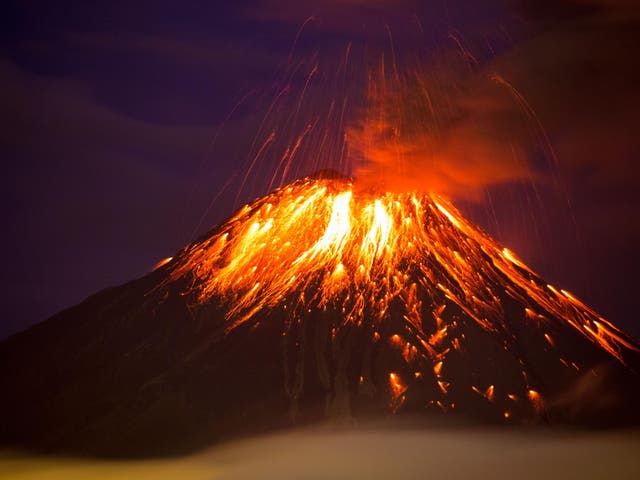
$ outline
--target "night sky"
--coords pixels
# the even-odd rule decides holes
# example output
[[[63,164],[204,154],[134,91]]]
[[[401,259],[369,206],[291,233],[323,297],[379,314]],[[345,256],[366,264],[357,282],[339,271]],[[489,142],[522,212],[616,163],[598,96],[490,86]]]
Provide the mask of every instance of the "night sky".
[[[443,188],[464,212],[554,284],[572,293],[639,339],[636,300],[640,286],[640,198],[639,194],[640,112],[640,11],[633,0],[551,1],[515,0],[400,2],[351,0],[206,2],[202,1],[101,1],[4,1],[0,34],[0,86],[2,133],[4,231],[0,339],[32,325],[102,289],[136,278],[227,217],[243,203],[267,192],[266,178],[277,166],[278,153],[333,96],[356,98],[363,85],[356,78],[392,47],[401,71],[406,59],[423,58],[424,76],[440,73],[436,91],[445,107],[437,150],[448,159],[444,175],[428,158],[411,158],[399,181],[415,189],[437,177],[459,179]],[[278,132],[271,156],[266,156],[244,181],[257,147],[271,131]],[[351,43],[352,79],[335,82],[336,66]],[[310,66],[319,66],[296,116],[284,115],[296,106]],[[281,181],[312,171],[319,163],[300,161]],[[267,113],[275,97],[290,85],[279,111]],[[494,73],[514,87],[525,103],[494,81]],[[409,137],[417,137],[422,123],[414,120]],[[356,100],[350,118],[360,115]],[[298,70],[288,78],[282,71]]]

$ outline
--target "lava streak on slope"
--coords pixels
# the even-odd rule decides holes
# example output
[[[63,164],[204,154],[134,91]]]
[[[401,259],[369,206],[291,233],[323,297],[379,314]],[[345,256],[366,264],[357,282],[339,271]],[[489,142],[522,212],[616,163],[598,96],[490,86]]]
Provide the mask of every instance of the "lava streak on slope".
[[[318,379],[328,392],[326,412],[350,413],[353,396],[385,391],[389,410],[431,408],[446,411],[486,410],[490,416],[508,421],[554,416],[554,405],[562,405],[570,386],[591,376],[590,386],[602,374],[596,367],[607,361],[626,371],[637,370],[638,347],[635,342],[568,293],[547,284],[520,260],[463,217],[449,202],[435,195],[411,193],[374,194],[360,191],[350,180],[309,177],[283,187],[245,207],[208,237],[187,247],[167,265],[168,277],[160,289],[179,284],[194,309],[212,302],[223,305],[227,313],[224,335],[240,328],[255,330],[276,310],[282,319],[286,390],[294,404],[303,396],[304,358],[314,356]],[[603,396],[597,385],[591,395]],[[352,358],[354,350],[361,353],[357,361]]]

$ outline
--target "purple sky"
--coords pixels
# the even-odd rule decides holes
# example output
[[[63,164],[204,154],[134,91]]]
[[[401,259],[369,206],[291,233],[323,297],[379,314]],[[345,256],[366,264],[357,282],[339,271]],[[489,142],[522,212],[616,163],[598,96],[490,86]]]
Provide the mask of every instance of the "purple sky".
[[[374,56],[389,48],[386,25],[395,36],[399,58],[416,50],[427,56],[450,50],[452,33],[479,55],[476,70],[456,83],[466,88],[455,132],[470,132],[478,122],[509,130],[509,119],[485,109],[482,79],[496,70],[522,93],[544,127],[558,163],[543,149],[526,159],[539,174],[534,184],[517,179],[484,185],[480,201],[461,198],[455,203],[554,284],[573,292],[612,321],[640,338],[635,297],[640,285],[638,166],[639,57],[640,15],[629,1],[536,2],[524,0],[401,2],[338,0],[307,3],[271,0],[238,2],[112,1],[100,6],[78,0],[54,1],[5,1],[0,38],[0,94],[2,106],[3,210],[5,220],[0,339],[76,303],[97,290],[144,275],[158,260],[171,254],[233,212],[240,180],[247,167],[254,139],[262,139],[258,127],[279,87],[298,29],[311,14],[316,17],[301,33],[294,53],[302,71],[309,66],[303,59],[319,58],[320,73],[308,93],[309,102],[325,100],[332,78],[324,59],[341,56],[350,41],[355,53]],[[238,196],[242,202],[264,193],[261,181],[250,182]],[[267,161],[254,175],[254,180],[271,168]],[[268,127],[283,119],[274,113]]]

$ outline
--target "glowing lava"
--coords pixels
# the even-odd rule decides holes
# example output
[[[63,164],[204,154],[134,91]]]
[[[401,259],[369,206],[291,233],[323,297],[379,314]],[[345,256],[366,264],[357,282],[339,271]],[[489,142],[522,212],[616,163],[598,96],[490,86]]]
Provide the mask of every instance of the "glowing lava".
[[[207,238],[184,249],[168,266],[170,273],[167,282],[187,281],[189,294],[201,305],[214,299],[225,307],[227,314],[226,334],[243,325],[256,325],[265,318],[258,313],[276,310],[285,312],[288,319],[283,335],[288,335],[291,327],[313,321],[313,311],[332,314],[331,337],[350,326],[369,329],[368,338],[375,345],[388,322],[396,329],[388,334],[388,345],[404,360],[407,372],[387,371],[392,411],[400,407],[413,387],[400,378],[413,378],[415,382],[432,380],[440,399],[433,399],[441,408],[457,382],[453,367],[448,370],[449,356],[474,348],[469,337],[475,330],[489,334],[498,346],[518,361],[520,398],[529,399],[531,412],[542,412],[545,394],[522,355],[519,334],[524,327],[539,337],[540,350],[553,351],[558,365],[575,373],[580,367],[580,358],[562,358],[556,352],[567,329],[625,365],[627,352],[639,350],[633,341],[570,294],[548,285],[510,252],[468,221],[446,200],[432,195],[409,193],[376,195],[360,192],[347,180],[303,178],[243,208]],[[500,418],[514,417],[512,385],[487,378],[473,386],[471,382],[464,388],[488,402],[501,403]],[[361,374],[355,381],[365,387],[372,381]]]

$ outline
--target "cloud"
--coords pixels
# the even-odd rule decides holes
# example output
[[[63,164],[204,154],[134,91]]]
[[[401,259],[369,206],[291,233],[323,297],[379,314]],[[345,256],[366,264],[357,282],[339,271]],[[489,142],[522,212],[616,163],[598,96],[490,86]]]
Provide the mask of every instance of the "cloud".
[[[106,51],[125,53],[135,52],[142,56],[164,58],[174,68],[194,67],[219,69],[223,67],[241,70],[246,68],[272,70],[281,60],[281,56],[265,45],[246,37],[232,39],[214,36],[194,39],[154,33],[130,32],[95,32],[74,32],[64,35],[63,42],[67,48],[84,48],[97,52]],[[227,72],[233,76],[232,72]]]
[[[56,147],[67,153],[93,153],[104,150],[119,149],[124,143],[143,151],[151,149],[156,153],[161,151],[168,155],[174,155],[193,148],[208,134],[208,129],[201,127],[165,127],[132,119],[97,103],[92,97],[92,93],[83,83],[64,77],[47,77],[30,74],[5,60],[0,62],[1,93],[4,106],[2,123],[7,135],[8,146],[24,151],[57,153]],[[82,159],[70,155],[68,161],[81,163]]]
[[[414,417],[412,429],[399,427],[389,419],[384,427],[366,425],[359,428],[333,428],[327,425],[238,440],[211,448],[197,454],[178,458],[117,461],[64,458],[47,458],[30,455],[7,453],[0,457],[0,472],[11,476],[18,472],[24,479],[109,478],[172,479],[180,477],[186,480],[212,478],[241,480],[258,478],[271,479],[327,478],[408,479],[432,478],[463,479],[488,479],[517,478],[523,480],[543,478],[553,479],[578,478],[586,480],[605,477],[618,478],[633,478],[640,471],[637,431],[576,432],[572,431],[538,431],[533,428],[501,430],[493,429],[446,428],[431,425]]]

